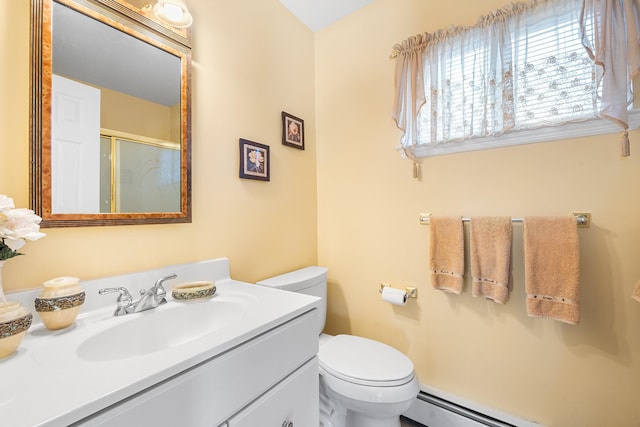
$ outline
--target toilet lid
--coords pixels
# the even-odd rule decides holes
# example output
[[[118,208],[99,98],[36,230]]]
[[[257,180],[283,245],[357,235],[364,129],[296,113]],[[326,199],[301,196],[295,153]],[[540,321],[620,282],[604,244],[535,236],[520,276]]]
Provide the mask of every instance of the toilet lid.
[[[414,376],[413,365],[410,359],[397,350],[385,344],[366,338],[348,335],[337,335],[319,348],[319,365],[330,374],[344,380],[358,384],[377,386],[392,386],[404,384],[411,380]]]

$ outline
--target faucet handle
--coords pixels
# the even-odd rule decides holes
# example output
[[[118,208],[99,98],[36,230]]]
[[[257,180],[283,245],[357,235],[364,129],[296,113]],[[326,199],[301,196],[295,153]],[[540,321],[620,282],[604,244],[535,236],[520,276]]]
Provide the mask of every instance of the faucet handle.
[[[114,315],[117,316],[128,314],[133,302],[132,296],[126,288],[122,287],[118,287],[116,288],[103,288],[98,291],[99,295],[103,295],[109,293],[119,292],[119,294],[116,301],[117,305]]]
[[[177,278],[177,274],[174,273],[170,275],[159,279],[156,282],[154,286],[156,288],[161,288],[164,290],[163,286],[162,285],[165,281]]]
[[[159,279],[158,279],[154,285],[153,289],[155,290],[155,295],[158,300],[163,300],[166,302],[165,296],[166,298],[167,293],[165,289],[162,285],[165,281],[177,278],[177,274],[174,273],[170,275]]]

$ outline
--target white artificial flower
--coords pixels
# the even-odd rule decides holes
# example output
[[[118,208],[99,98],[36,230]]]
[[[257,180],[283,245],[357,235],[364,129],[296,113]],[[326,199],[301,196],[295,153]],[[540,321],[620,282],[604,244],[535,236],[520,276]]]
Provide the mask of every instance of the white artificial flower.
[[[16,251],[21,248],[26,244],[25,240],[21,239],[14,240],[8,238],[4,240],[4,244],[11,249],[11,250]]]
[[[39,232],[39,224],[42,219],[31,210],[23,208],[19,208],[17,209],[10,209],[2,212],[2,216],[6,219],[0,223],[0,236],[4,238],[12,240],[25,239],[33,241],[41,238],[45,236],[45,234]]]
[[[26,240],[35,241],[45,236],[45,234],[40,232],[39,225],[42,219],[31,210],[22,208],[15,208],[13,200],[5,195],[0,195],[0,262],[22,254],[16,252],[26,244]]]
[[[13,199],[5,195],[0,194],[0,212],[11,209],[14,209],[15,207]]]

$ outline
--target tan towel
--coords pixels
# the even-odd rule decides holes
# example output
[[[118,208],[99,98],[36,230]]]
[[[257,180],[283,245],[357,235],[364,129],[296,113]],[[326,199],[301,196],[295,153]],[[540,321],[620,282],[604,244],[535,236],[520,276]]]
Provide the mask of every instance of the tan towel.
[[[637,301],[640,302],[640,279],[636,282],[636,286],[632,295],[632,298]]]
[[[529,316],[550,318],[571,324],[579,324],[579,246],[576,217],[534,217],[524,218],[523,225],[525,281],[527,296],[527,310]]]
[[[430,222],[430,258],[431,280],[432,286],[436,289],[447,291],[457,294],[461,294],[463,287],[464,261],[464,230],[461,217],[431,217]]]
[[[470,250],[472,281],[472,296],[477,297],[484,297],[503,304],[507,302],[512,286],[511,260],[512,256],[512,217],[481,217],[471,219],[470,226]]]

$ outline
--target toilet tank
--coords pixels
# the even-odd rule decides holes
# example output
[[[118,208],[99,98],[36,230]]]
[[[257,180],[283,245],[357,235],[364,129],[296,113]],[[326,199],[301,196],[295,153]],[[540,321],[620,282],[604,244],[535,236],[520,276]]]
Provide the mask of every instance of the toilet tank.
[[[326,319],[327,283],[327,274],[328,268],[317,266],[311,266],[273,277],[257,282],[258,285],[276,288],[287,291],[291,291],[314,296],[322,298],[317,304],[319,312],[320,323],[318,329],[318,335],[322,332],[324,328]]]

